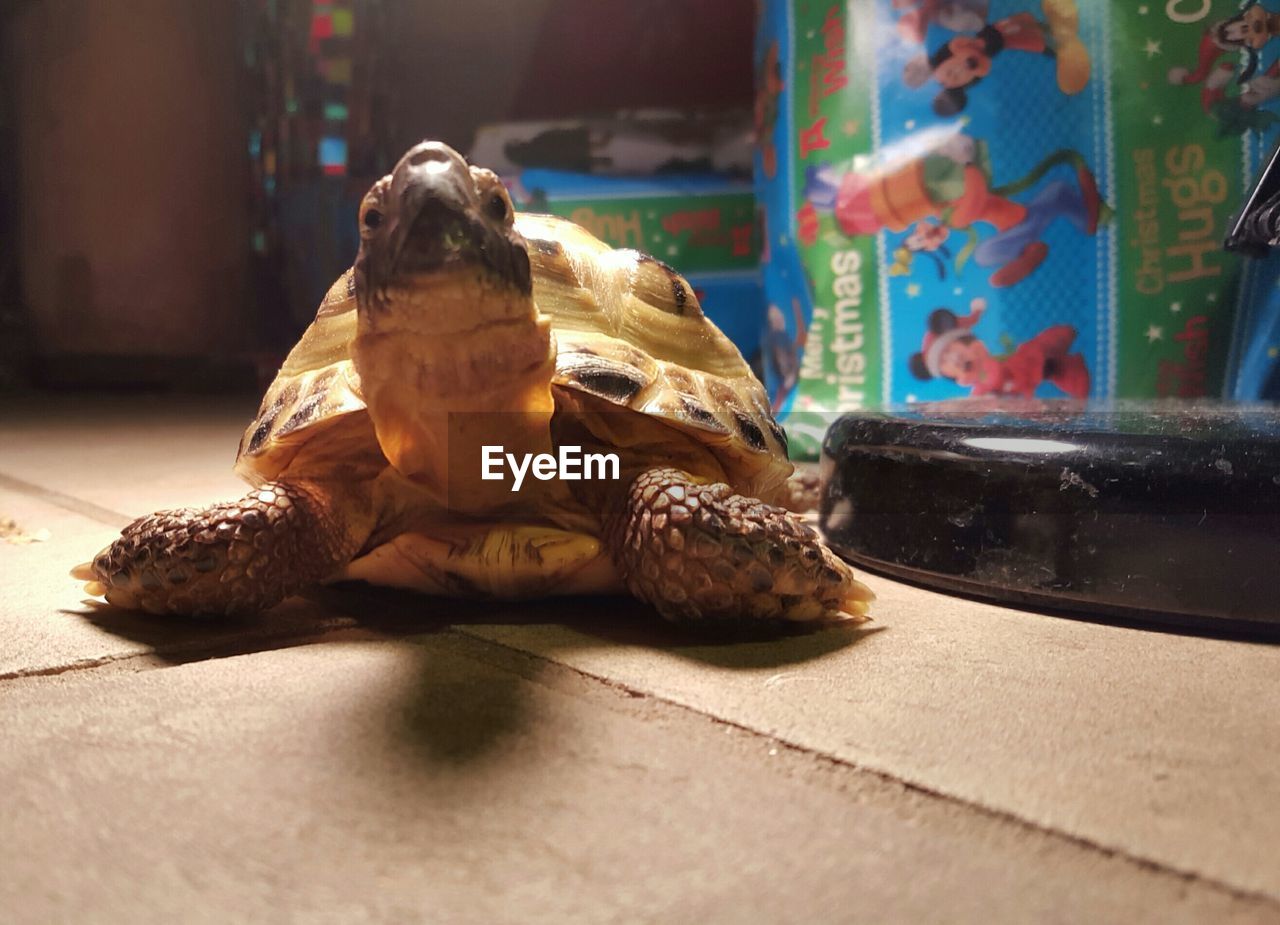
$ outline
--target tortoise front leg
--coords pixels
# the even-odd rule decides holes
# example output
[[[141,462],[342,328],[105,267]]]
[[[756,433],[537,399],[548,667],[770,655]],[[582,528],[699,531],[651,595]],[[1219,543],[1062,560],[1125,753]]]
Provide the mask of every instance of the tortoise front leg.
[[[270,608],[289,595],[323,579],[347,563],[367,537],[372,523],[364,505],[336,486],[307,481],[282,481],[265,484],[236,501],[204,508],[161,511],[133,522],[91,562],[77,567],[71,575],[87,581],[87,592],[104,596],[112,605],[156,613],[218,615],[254,612]]]
[[[667,619],[685,621],[763,621],[864,620],[874,594],[854,577],[853,570],[826,547],[816,533],[785,510],[733,492],[727,484],[699,485],[688,473],[672,468],[654,468],[641,473],[607,511],[605,538],[631,592],[652,605]]]

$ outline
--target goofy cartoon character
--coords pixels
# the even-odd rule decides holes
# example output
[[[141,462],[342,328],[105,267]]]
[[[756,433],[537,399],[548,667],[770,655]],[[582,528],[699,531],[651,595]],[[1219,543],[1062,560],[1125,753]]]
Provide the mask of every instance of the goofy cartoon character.
[[[944,377],[969,390],[971,395],[1009,395],[1030,399],[1042,383],[1049,382],[1074,399],[1084,399],[1089,395],[1090,377],[1083,355],[1068,351],[1076,336],[1075,329],[1067,325],[1054,325],[1017,347],[1007,356],[997,357],[971,332],[986,309],[985,299],[973,299],[969,316],[962,318],[944,307],[930,313],[920,352],[911,356],[908,367],[915,377],[923,381]]]
[[[1194,70],[1183,67],[1172,67],[1168,73],[1169,82],[1175,85],[1201,85],[1201,105],[1203,110],[1218,121],[1220,135],[1240,134],[1250,129],[1261,130],[1280,120],[1275,113],[1262,111],[1258,107],[1280,95],[1280,61],[1274,62],[1262,73],[1258,74],[1263,48],[1280,33],[1280,14],[1269,12],[1255,0],[1251,0],[1240,12],[1230,18],[1216,22],[1203,34],[1198,50],[1197,64]],[[1241,52],[1247,56],[1245,67],[1236,74]],[[1240,88],[1238,95],[1228,96],[1227,91],[1233,83]]]
[[[933,109],[941,117],[951,116],[963,110],[968,102],[968,91],[991,72],[994,60],[1001,52],[1009,50],[1033,53],[1056,59],[1057,83],[1063,93],[1074,96],[1089,84],[1091,61],[1088,51],[1079,37],[1078,11],[1074,0],[1043,0],[1044,23],[1030,13],[1017,13],[984,26],[974,35],[958,35],[929,55],[920,55],[906,63],[903,82],[912,89],[922,86],[931,78],[943,87],[934,100]]]
[[[831,211],[839,228],[848,236],[912,230],[896,252],[892,275],[905,275],[910,269],[912,256],[920,252],[951,257],[946,245],[953,230],[967,234],[969,241],[955,257],[956,268],[961,270],[970,257],[981,267],[993,269],[989,282],[996,287],[1009,287],[1023,280],[1042,264],[1050,252],[1042,238],[1050,223],[1062,217],[1090,237],[1111,214],[1082,155],[1064,148],[1050,155],[1022,179],[993,189],[986,143],[956,132],[925,154],[870,172],[841,173],[829,165],[807,168],[805,194],[807,201],[798,219],[801,230],[817,228],[817,209]],[[1060,164],[1074,168],[1074,182],[1056,178],[1045,184],[1028,202],[1016,202],[1012,197],[1035,186],[1048,173]],[[980,243],[977,224],[989,225],[996,233]]]

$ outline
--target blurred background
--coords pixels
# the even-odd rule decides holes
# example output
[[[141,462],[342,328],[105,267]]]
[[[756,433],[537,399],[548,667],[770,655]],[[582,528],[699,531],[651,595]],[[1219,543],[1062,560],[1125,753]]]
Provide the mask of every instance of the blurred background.
[[[10,0],[0,8],[0,389],[249,390],[270,378],[332,280],[352,262],[358,241],[354,212],[363,193],[417,139],[439,138],[492,167],[504,154],[512,171],[550,169],[515,191],[522,204],[601,221],[594,230],[622,245],[635,230],[591,211],[592,197],[604,195],[578,175],[627,173],[633,186],[609,195],[684,198],[684,212],[645,213],[671,233],[661,255],[682,270],[756,286],[749,141],[754,10],[749,0],[520,0],[330,0]],[[686,203],[700,194],[724,207],[724,227],[694,229],[698,215]]]

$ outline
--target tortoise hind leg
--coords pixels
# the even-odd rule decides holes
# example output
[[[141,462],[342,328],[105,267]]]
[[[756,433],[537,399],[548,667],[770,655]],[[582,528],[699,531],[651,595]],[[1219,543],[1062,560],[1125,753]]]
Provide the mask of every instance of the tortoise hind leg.
[[[821,495],[821,480],[818,472],[812,469],[798,469],[788,480],[781,505],[791,512],[802,514],[817,510],[820,505]]]
[[[236,501],[204,508],[161,511],[133,522],[91,562],[77,567],[71,575],[86,581],[87,592],[104,596],[111,605],[157,613],[216,615],[254,612],[268,608],[345,565],[367,537],[372,519],[351,496],[316,482],[282,481],[263,485]]]
[[[696,621],[805,621],[864,620],[874,594],[853,576],[852,569],[825,546],[816,533],[785,510],[735,493],[725,484],[698,485],[687,473],[671,468],[653,468],[638,475],[607,514],[606,539],[632,593],[656,607],[666,619]]]

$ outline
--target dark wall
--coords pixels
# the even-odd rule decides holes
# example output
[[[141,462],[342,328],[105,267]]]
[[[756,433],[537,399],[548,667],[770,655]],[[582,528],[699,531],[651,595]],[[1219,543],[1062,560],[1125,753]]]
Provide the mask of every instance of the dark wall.
[[[248,246],[245,134],[238,103],[239,49],[233,5],[225,0],[41,0],[26,3],[8,21],[10,73],[14,73],[21,191],[20,248],[25,297],[40,355],[208,356],[241,352],[246,346],[245,258]]]
[[[21,388],[29,378],[30,354],[29,327],[22,295],[21,266],[16,244],[19,219],[19,202],[20,186],[18,171],[15,78],[12,58],[4,52],[4,43],[0,41],[0,392]],[[19,9],[16,5],[8,8],[0,6],[0,36],[5,36],[8,19]]]
[[[310,316],[316,298],[297,278],[318,258],[340,269],[352,257],[331,245],[341,208],[304,210],[302,227],[290,231],[302,253],[273,270],[280,279],[250,281],[250,168],[247,155],[246,84],[235,0],[12,0],[0,13],[10,98],[22,298],[37,368],[85,371],[81,385],[143,367],[137,358],[237,358],[283,350]],[[372,134],[385,141],[378,164],[360,164],[339,205],[351,201],[411,143],[430,136],[467,149],[477,125],[510,118],[562,117],[619,107],[750,104],[751,0],[385,0],[377,5],[379,97]],[[193,365],[184,361],[158,375],[182,377]]]
[[[750,106],[752,91],[751,45],[755,21],[753,0],[467,0],[408,0],[385,4],[389,34],[397,38],[385,52],[399,95],[391,101],[390,114],[401,149],[424,137],[436,137],[462,148],[469,146],[477,125],[512,118],[558,118],[623,108]]]
[[[469,0],[460,3],[453,0],[395,0],[384,5],[385,33],[389,40],[383,51],[384,80],[389,93],[387,117],[395,148],[403,149],[424,137],[434,137],[460,148],[467,147],[477,124],[507,117],[526,73],[540,24],[552,0]]]

